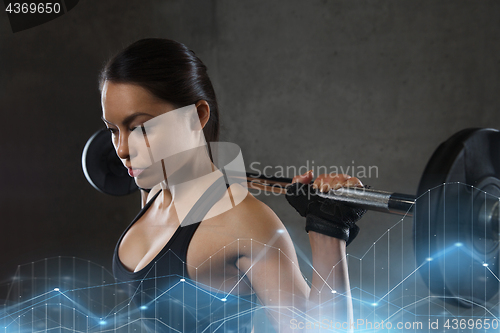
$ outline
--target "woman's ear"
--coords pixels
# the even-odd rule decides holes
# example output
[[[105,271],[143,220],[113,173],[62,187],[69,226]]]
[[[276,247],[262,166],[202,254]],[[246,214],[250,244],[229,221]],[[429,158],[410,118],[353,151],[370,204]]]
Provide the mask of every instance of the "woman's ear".
[[[199,118],[201,127],[204,128],[210,117],[210,108],[208,103],[204,100],[199,100],[195,105],[197,109],[197,113]]]

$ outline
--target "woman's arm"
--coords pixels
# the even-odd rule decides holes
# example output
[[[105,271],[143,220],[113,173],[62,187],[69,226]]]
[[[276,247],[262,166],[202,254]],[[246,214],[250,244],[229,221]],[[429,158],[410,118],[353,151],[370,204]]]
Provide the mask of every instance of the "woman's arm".
[[[340,323],[340,327],[345,322],[347,327],[353,320],[351,296],[346,255],[346,250],[345,241],[318,233],[311,231],[309,237],[312,251],[313,267],[312,285],[309,297],[309,304],[308,315],[317,320],[324,323],[324,319],[333,329],[336,323]]]
[[[343,327],[349,327],[353,320],[352,305],[346,255],[346,241],[341,239],[328,236],[318,232],[310,231],[309,236],[311,246],[313,262],[313,278],[309,300],[311,306],[320,305],[312,310],[309,308],[308,314],[322,321],[323,319],[330,320],[328,324],[335,326],[336,323]],[[323,192],[344,187],[361,187],[364,185],[357,178],[342,174],[322,174],[314,182],[312,186],[317,189]],[[293,182],[299,182],[305,184],[311,183],[313,176],[312,172],[310,171],[302,175],[294,177]]]
[[[310,289],[300,271],[292,241],[278,217],[265,205],[254,198],[249,204],[243,205],[248,212],[242,212],[246,218],[241,231],[248,235],[251,239],[241,252],[240,258],[237,262],[238,269],[249,278],[253,289],[257,294],[262,304],[267,307],[269,317],[278,332],[296,332],[306,328],[307,324],[315,323],[324,328],[337,322],[348,323],[352,320],[352,308],[346,258],[345,241],[327,236],[311,231],[309,235],[312,250],[313,268],[313,276]],[[351,186],[359,183],[358,179],[319,176],[316,185],[327,186]],[[310,182],[313,174],[307,174],[296,178],[295,181],[306,183]]]

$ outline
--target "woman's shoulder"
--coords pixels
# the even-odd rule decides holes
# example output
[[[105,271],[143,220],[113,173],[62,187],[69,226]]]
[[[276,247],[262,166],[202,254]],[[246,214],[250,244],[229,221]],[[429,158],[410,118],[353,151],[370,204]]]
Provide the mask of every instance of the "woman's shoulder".
[[[220,216],[220,222],[226,226],[227,230],[239,237],[259,239],[266,239],[270,235],[274,235],[279,230],[284,230],[284,225],[272,209],[264,203],[255,197],[245,189],[238,185],[232,185],[230,188],[231,191],[236,193],[235,197],[242,192],[246,194],[242,200]]]
[[[234,264],[234,260],[243,257],[249,257],[269,246],[278,249],[291,259],[296,257],[293,243],[284,225],[272,209],[264,203],[256,198],[245,189],[233,184],[226,195],[234,194],[236,197],[243,192],[245,196],[240,202],[235,201],[234,206],[221,214],[203,221],[193,239],[194,244],[203,244],[203,250],[198,250],[211,256],[223,248],[225,258]],[[198,260],[191,259],[193,263],[204,262],[208,258],[202,255]],[[196,250],[190,253],[197,253]]]

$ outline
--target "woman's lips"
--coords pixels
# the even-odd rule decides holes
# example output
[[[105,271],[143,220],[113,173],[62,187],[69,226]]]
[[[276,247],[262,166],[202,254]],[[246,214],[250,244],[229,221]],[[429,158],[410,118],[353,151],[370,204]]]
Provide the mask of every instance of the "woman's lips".
[[[128,173],[131,177],[135,177],[135,178],[139,176],[145,169],[135,169],[128,167],[130,168],[126,168],[128,169]]]

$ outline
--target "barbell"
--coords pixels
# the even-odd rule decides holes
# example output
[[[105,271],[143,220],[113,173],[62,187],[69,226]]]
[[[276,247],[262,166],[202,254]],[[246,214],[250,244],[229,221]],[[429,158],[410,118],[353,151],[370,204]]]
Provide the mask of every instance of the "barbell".
[[[441,297],[447,302],[457,306],[468,307],[475,305],[484,305],[498,293],[500,285],[499,277],[500,175],[500,131],[488,128],[469,128],[456,133],[438,147],[428,162],[420,181],[416,195],[381,191],[369,188],[344,188],[316,194],[323,197],[370,210],[413,217],[414,250],[420,275],[431,292]],[[112,144],[109,131],[103,129],[94,134],[85,145],[82,157],[82,165],[86,178],[93,187],[104,193],[114,195],[127,195],[137,190],[137,186],[117,156]],[[251,188],[284,194],[292,179],[247,173],[241,177]]]

